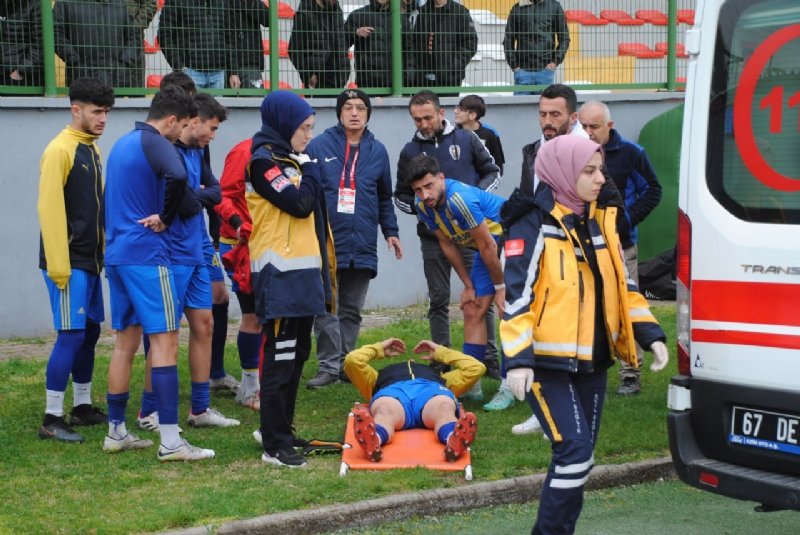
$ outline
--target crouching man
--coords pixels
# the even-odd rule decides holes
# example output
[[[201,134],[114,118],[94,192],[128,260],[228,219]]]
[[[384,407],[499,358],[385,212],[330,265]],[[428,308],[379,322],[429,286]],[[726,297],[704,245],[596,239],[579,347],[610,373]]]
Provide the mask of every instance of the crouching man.
[[[444,458],[451,463],[459,458],[474,440],[477,429],[477,420],[473,413],[464,411],[457,402],[457,398],[469,390],[485,372],[485,365],[476,359],[458,351],[424,340],[412,350],[424,360],[434,361],[450,366],[451,370],[441,375],[434,367],[411,360],[389,365],[379,371],[372,367],[371,361],[405,354],[406,344],[398,338],[390,338],[382,342],[364,346],[348,354],[344,362],[344,373],[369,403],[369,408],[361,406],[354,409],[354,429],[357,441],[369,459],[375,462],[380,461],[383,455],[381,447],[391,441],[395,431],[417,428],[432,429],[444,447]]]

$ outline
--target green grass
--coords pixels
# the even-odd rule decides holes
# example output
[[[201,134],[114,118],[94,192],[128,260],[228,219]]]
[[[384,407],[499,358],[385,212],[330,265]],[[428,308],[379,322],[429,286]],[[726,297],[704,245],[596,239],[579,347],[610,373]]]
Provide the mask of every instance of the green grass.
[[[0,364],[0,440],[2,444],[0,494],[4,497],[0,518],[1,533],[117,533],[144,532],[211,524],[253,516],[357,501],[398,493],[468,484],[460,474],[432,472],[420,469],[401,471],[354,471],[344,478],[338,478],[339,456],[329,454],[311,457],[309,470],[293,471],[265,465],[260,460],[260,449],[250,435],[258,426],[258,414],[236,405],[232,395],[215,395],[211,402],[225,414],[242,420],[242,425],[231,429],[199,430],[186,428],[185,436],[194,444],[215,449],[218,457],[208,462],[159,465],[153,449],[110,455],[100,451],[105,427],[79,428],[87,442],[79,446],[40,440],[36,434],[43,413],[45,359],[11,359]],[[668,370],[657,375],[645,370],[641,395],[624,399],[614,395],[618,381],[614,368],[609,374],[609,391],[596,456],[598,464],[619,463],[666,454],[666,386],[675,369],[674,357]],[[548,443],[539,435],[518,437],[510,434],[510,427],[530,416],[530,409],[520,402],[502,413],[484,413],[476,401],[465,405],[479,415],[480,430],[473,448],[473,467],[476,482],[543,472],[549,459]],[[306,390],[303,383],[317,372],[313,356],[306,366],[295,419],[298,434],[304,438],[342,439],[348,409],[360,397],[352,385],[336,385],[317,391]],[[427,322],[411,316],[387,327],[362,331],[361,343],[372,343],[390,336],[402,337],[411,347],[428,333]],[[95,370],[95,399],[102,407],[110,350],[105,345],[99,349]],[[128,421],[134,420],[141,392],[144,361],[138,357],[134,366]],[[654,309],[674,349],[674,307],[657,305]],[[187,413],[189,396],[184,347],[179,365],[182,374],[181,415]],[[228,373],[239,375],[235,344],[226,348]],[[487,401],[498,387],[498,381],[483,379]],[[454,346],[460,346],[461,325],[453,325]],[[156,439],[155,435],[143,431],[141,435]],[[66,404],[71,405],[69,389]]]

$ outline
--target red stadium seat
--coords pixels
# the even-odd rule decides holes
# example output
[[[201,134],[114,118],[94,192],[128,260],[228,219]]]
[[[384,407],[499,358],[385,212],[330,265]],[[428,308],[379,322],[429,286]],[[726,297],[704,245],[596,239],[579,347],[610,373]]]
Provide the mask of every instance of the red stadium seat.
[[[289,58],[288,49],[289,45],[287,41],[283,40],[279,40],[279,57],[285,58]],[[262,44],[264,52],[264,55],[269,55],[270,51],[270,44],[268,39],[262,40]]]
[[[620,43],[618,47],[618,55],[623,56],[633,56],[639,59],[650,59],[661,58],[665,56],[666,53],[650,49],[646,44],[636,42],[634,43]]]
[[[565,10],[565,16],[568,22],[573,22],[588,26],[598,26],[607,25],[609,21],[605,19],[598,17],[592,12],[584,10]]]
[[[147,76],[146,81],[146,88],[159,88],[163,75],[152,74]]]
[[[687,58],[688,54],[683,43],[676,43],[676,57],[681,58]],[[668,42],[659,42],[655,44],[654,49],[657,51],[662,52],[666,55],[668,52]]]
[[[279,2],[278,9],[278,17],[284,19],[293,19],[295,15],[295,10],[288,4],[284,2]],[[269,0],[263,0],[265,6],[269,7]]]
[[[346,86],[347,89],[357,89],[358,87],[358,86],[355,81],[350,81]]]
[[[666,13],[656,10],[648,10],[645,9],[641,10],[637,10],[635,14],[636,18],[645,22],[660,26],[664,26],[668,25],[669,19]]]
[[[679,23],[684,23],[693,27],[695,18],[695,10],[689,9],[682,9],[678,11],[677,17]]]
[[[157,10],[159,10],[159,11],[163,8],[165,1],[166,0],[158,0],[157,3]]]
[[[144,50],[145,54],[155,54],[160,51],[160,47],[157,36],[153,43],[149,43],[145,38],[144,43]]]
[[[287,82],[281,80],[278,84],[278,89],[282,89],[290,90],[294,88]],[[269,89],[271,88],[270,81],[268,80],[264,80],[264,87],[265,89]]]
[[[640,26],[646,23],[642,20],[636,19],[626,12],[622,10],[601,10],[600,17],[621,26]]]

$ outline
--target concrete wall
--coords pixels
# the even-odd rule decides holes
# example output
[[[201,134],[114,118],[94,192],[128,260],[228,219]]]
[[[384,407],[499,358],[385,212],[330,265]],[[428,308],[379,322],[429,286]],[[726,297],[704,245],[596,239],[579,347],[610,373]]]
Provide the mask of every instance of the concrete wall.
[[[70,121],[66,98],[0,97],[0,115],[3,127],[0,133],[0,153],[3,157],[0,173],[0,209],[5,222],[0,228],[0,241],[8,246],[0,261],[0,337],[18,337],[44,334],[51,331],[52,323],[46,290],[38,266],[39,230],[36,210],[39,158],[44,148],[54,135]],[[398,212],[405,257],[399,262],[389,255],[383,243],[379,244],[380,275],[371,283],[366,308],[403,306],[426,301],[427,297],[414,218]],[[501,132],[506,157],[505,178],[499,190],[500,195],[507,197],[519,183],[522,146],[540,137],[536,103],[539,97],[487,97],[488,113],[485,120]],[[624,136],[636,139],[642,126],[651,118],[677,105],[684,96],[679,93],[615,94],[578,94],[581,101],[596,98],[604,99],[610,104],[616,124]],[[230,118],[221,128],[211,147],[213,169],[219,176],[227,152],[239,141],[252,135],[260,126],[259,99],[220,99],[230,109]],[[387,147],[394,169],[397,155],[413,134],[413,124],[408,116],[405,98],[375,98],[370,128]],[[145,118],[148,99],[118,99],[100,144],[102,155],[107,156],[115,140],[133,127],[133,122]],[[335,122],[334,101],[330,99],[315,99],[311,101],[317,110],[317,134]],[[450,119],[458,99],[446,97],[443,102]],[[454,276],[453,297],[459,296],[461,286]],[[232,311],[238,311],[232,296]]]

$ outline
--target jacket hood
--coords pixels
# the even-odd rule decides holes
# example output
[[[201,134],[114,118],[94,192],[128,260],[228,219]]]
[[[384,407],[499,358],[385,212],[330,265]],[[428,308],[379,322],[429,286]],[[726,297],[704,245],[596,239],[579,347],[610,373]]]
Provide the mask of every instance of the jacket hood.
[[[291,145],[275,130],[271,127],[263,124],[262,127],[253,137],[251,151],[253,154],[260,147],[264,145],[269,145],[274,153],[281,156],[286,156],[293,152]]]
[[[435,133],[433,137],[429,138],[425,137],[419,130],[416,131],[414,137],[415,139],[420,140],[430,141],[447,135],[451,133],[455,130],[455,127],[446,117],[443,121],[443,127],[442,131]]]

